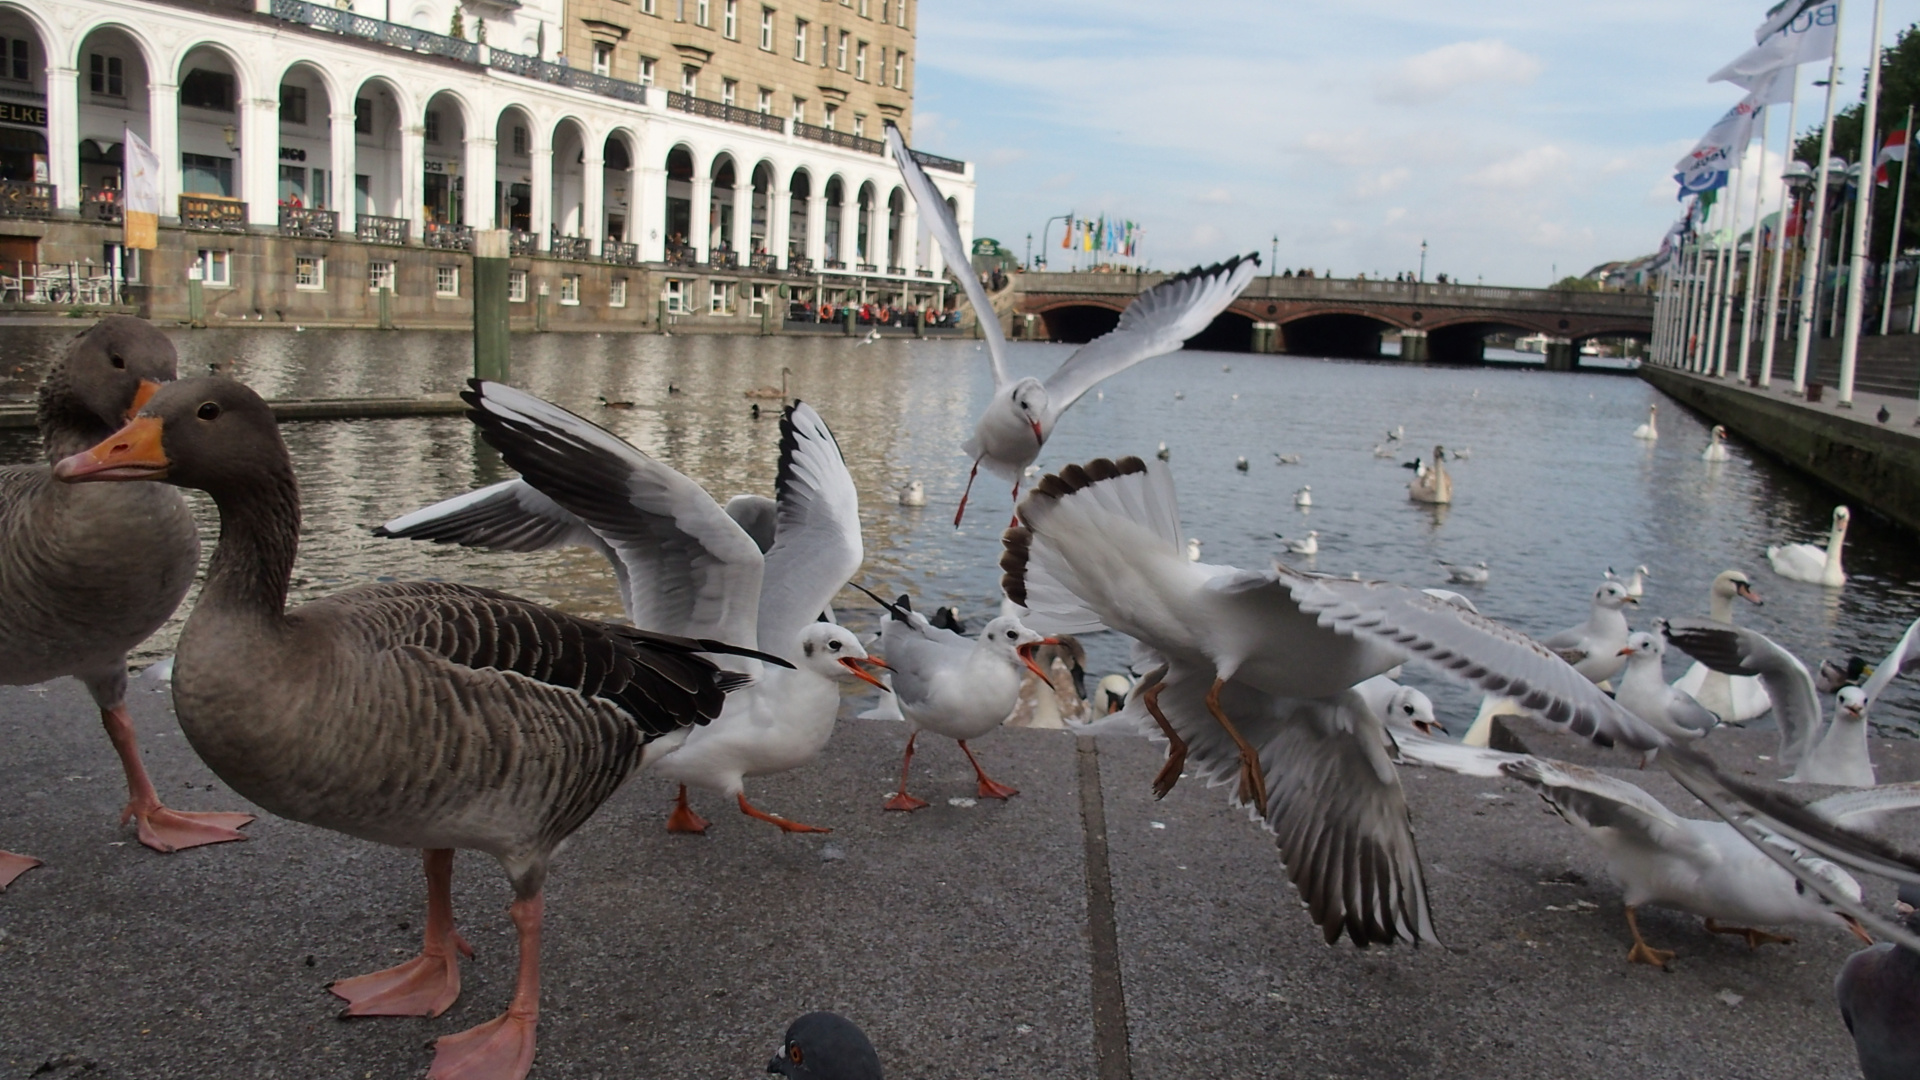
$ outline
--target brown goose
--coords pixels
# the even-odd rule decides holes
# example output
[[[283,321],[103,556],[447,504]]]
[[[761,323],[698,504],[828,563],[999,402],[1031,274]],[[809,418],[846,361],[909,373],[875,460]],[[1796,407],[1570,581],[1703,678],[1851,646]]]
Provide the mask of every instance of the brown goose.
[[[122,820],[136,818],[140,842],[160,852],[246,837],[234,830],[252,820],[250,814],[184,814],[162,806],[142,763],[125,702],[127,653],[165,623],[189,588],[198,564],[197,532],[181,493],[162,484],[131,484],[108,488],[76,488],[53,482],[50,464],[111,434],[158,385],[175,377],[177,357],[171,342],[150,324],[134,318],[113,315],[78,336],[39,390],[38,423],[48,463],[0,468],[0,685],[34,684],[69,675],[80,679],[95,701],[126,776],[130,796]],[[0,851],[0,888],[38,861]]]
[[[208,492],[221,512],[221,538],[179,644],[173,683],[178,721],[195,750],[236,791],[281,816],[377,842],[424,849],[429,912],[423,953],[405,965],[333,984],[357,1015],[439,1015],[458,997],[459,974],[450,895],[453,848],[477,850],[497,857],[512,879],[521,960],[515,995],[502,1017],[439,1041],[430,1077],[496,1080],[524,1077],[534,1054],[543,884],[553,851],[653,752],[721,713],[727,692],[749,680],[718,669],[698,652],[730,652],[785,663],[747,650],[572,617],[505,594],[443,582],[366,585],[285,610],[300,521],[298,488],[288,454],[266,403],[245,386],[224,378],[195,378],[164,386],[120,433],[57,464],[54,475],[65,481],[159,479]]]

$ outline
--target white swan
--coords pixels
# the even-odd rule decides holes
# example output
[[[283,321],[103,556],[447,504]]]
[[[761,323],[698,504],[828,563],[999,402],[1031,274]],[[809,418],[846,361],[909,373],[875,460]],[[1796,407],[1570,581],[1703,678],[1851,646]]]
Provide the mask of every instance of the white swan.
[[[1310,485],[1304,485],[1294,493],[1293,501],[1295,506],[1302,508],[1310,508],[1313,504]]]
[[[1416,461],[1416,477],[1408,486],[1409,498],[1414,501],[1431,504],[1449,504],[1452,498],[1451,479],[1444,466],[1445,452],[1442,446],[1435,446],[1432,463],[1420,467]]]
[[[1645,440],[1655,440],[1659,438],[1656,424],[1657,412],[1657,405],[1650,404],[1647,422],[1636,428],[1633,433],[1634,438]]]
[[[1730,455],[1725,443],[1726,431],[1723,425],[1715,425],[1711,430],[1709,443],[1701,455],[1703,461],[1710,462],[1723,462],[1729,460]]]
[[[1842,568],[1841,554],[1850,517],[1850,510],[1844,505],[1835,507],[1827,548],[1805,543],[1770,546],[1766,553],[1771,567],[1778,576],[1834,588],[1842,587],[1848,579]]]
[[[1187,541],[1186,553],[1187,561],[1197,563],[1201,560],[1201,541],[1196,538],[1189,538]]]
[[[1731,676],[1710,669],[1697,661],[1678,679],[1673,682],[1673,687],[1690,695],[1726,722],[1741,723],[1760,717],[1770,710],[1771,703],[1758,676]],[[1709,617],[1716,622],[1732,625],[1734,612],[1733,599],[1737,597],[1757,606],[1763,601],[1752,589],[1750,580],[1742,571],[1729,569],[1717,576],[1710,587]]]

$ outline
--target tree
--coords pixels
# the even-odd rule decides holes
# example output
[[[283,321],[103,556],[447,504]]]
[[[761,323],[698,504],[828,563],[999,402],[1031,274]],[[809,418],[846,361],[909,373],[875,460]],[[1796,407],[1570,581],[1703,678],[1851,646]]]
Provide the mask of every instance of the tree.
[[[1901,31],[1892,46],[1883,51],[1877,121],[1880,129],[1873,142],[1876,147],[1903,122],[1910,105],[1920,112],[1920,23]],[[1868,257],[1885,260],[1893,232],[1894,185],[1905,181],[1902,164],[1889,163],[1890,187],[1875,191]],[[1831,154],[1848,162],[1862,161],[1862,134],[1866,76],[1862,74],[1860,100],[1835,113]],[[1909,192],[1902,231],[1903,246],[1920,243],[1920,188]],[[1795,141],[1793,158],[1817,168],[1822,127],[1817,126]],[[1869,166],[1877,151],[1866,155]],[[1830,184],[1844,182],[1830,178]]]

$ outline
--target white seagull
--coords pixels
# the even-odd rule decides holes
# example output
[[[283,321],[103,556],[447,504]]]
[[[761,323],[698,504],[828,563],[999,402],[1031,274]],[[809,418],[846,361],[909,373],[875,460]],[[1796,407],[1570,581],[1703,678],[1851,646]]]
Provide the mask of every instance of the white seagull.
[[[1317,555],[1319,548],[1317,537],[1317,530],[1310,530],[1304,539],[1298,538],[1291,539],[1275,534],[1277,538],[1282,539],[1287,549],[1291,553],[1309,556]]]
[[[653,767],[682,786],[668,826],[671,831],[703,832],[707,824],[688,806],[686,784],[712,789],[734,799],[742,813],[790,831],[824,831],[759,811],[744,796],[743,778],[787,771],[813,761],[832,733],[839,706],[838,678],[851,677],[882,685],[856,664],[868,655],[850,630],[817,619],[863,560],[856,489],[832,434],[813,408],[799,401],[783,410],[776,500],[736,497],[724,511],[698,484],[605,430],[555,405],[501,384],[477,381],[467,396],[475,424],[524,479],[498,484],[395,519],[378,529],[381,535],[523,551],[576,544],[598,548],[613,564],[628,617],[637,625],[733,642],[764,642],[764,651],[793,660],[792,671],[742,658],[739,669],[757,676],[754,684],[731,695],[719,719],[687,732]],[[762,508],[772,508],[770,536],[764,545],[752,535],[769,521]]]
[[[1665,642],[1660,636],[1644,631],[1630,634],[1621,652],[1628,659],[1616,696],[1619,704],[1643,719],[1674,732],[1679,738],[1697,738],[1705,735],[1720,723],[1720,718],[1702,706],[1690,695],[1669,685],[1665,680],[1663,669]]]
[[[1234,797],[1274,832],[1289,873],[1324,935],[1376,942],[1435,940],[1399,777],[1385,756],[1385,724],[1351,687],[1416,657],[1488,693],[1512,693],[1526,709],[1584,736],[1658,754],[1659,765],[1745,833],[1761,825],[1846,865],[1920,884],[1920,860],[1894,856],[1800,814],[1785,822],[1776,807],[1675,739],[1678,734],[1627,712],[1550,650],[1446,597],[1384,582],[1351,581],[1299,572],[1278,563],[1265,572],[1188,563],[1181,557],[1178,507],[1167,470],[1132,458],[1069,466],[1041,480],[1019,506],[1021,522],[1003,537],[1003,588],[1038,631],[1079,634],[1109,627],[1134,638],[1156,663],[1131,701],[1169,740],[1168,760],[1153,784],[1158,793],[1172,788],[1191,752],[1197,774],[1238,786]],[[1827,883],[1807,874],[1808,887],[1883,934],[1908,936]]]
[[[1617,581],[1606,581],[1596,589],[1592,599],[1589,617],[1585,622],[1544,639],[1543,644],[1557,653],[1583,675],[1596,684],[1611,678],[1626,664],[1624,650],[1630,629],[1622,609],[1624,605],[1639,603],[1629,593],[1627,586]]]
[[[1313,504],[1310,485],[1304,485],[1294,493],[1293,504],[1300,508],[1310,508]]]
[[[1490,579],[1490,570],[1486,561],[1482,560],[1470,565],[1459,565],[1440,561],[1440,565],[1448,572],[1450,582],[1465,584],[1486,584]]]
[[[1772,705],[1758,677],[1744,676],[1737,677],[1714,671],[1697,660],[1672,686],[1687,693],[1728,723],[1744,723],[1765,714]],[[1732,625],[1734,610],[1732,601],[1737,597],[1757,606],[1763,603],[1744,572],[1732,568],[1717,575],[1710,587],[1709,619]]]
[[[981,318],[994,384],[993,397],[963,449],[975,461],[954,520],[959,525],[974,478],[982,466],[1013,484],[1016,502],[1023,468],[1034,460],[1067,408],[1098,383],[1142,361],[1178,350],[1187,339],[1203,330],[1244,290],[1259,268],[1258,255],[1246,255],[1170,277],[1136,297],[1122,313],[1115,329],[1075,351],[1044,381],[1030,377],[1014,379],[1007,368],[1007,346],[996,318]],[[978,279],[966,269],[971,263],[951,208],[908,149],[897,126],[886,123],[886,141],[924,221],[978,314],[990,315],[993,309]]]
[[[1834,508],[1827,548],[1807,543],[1770,546],[1765,550],[1770,566],[1777,575],[1794,580],[1836,588],[1843,586],[1847,578],[1842,566],[1842,550],[1850,519],[1850,511],[1844,504]]]
[[[1025,667],[1046,683],[1048,675],[1032,660],[1031,651],[1037,645],[1059,643],[1027,628],[1017,617],[1001,616],[989,621],[975,640],[934,626],[921,614],[912,610],[905,595],[891,603],[856,585],[889,610],[880,635],[881,648],[891,672],[890,685],[900,712],[913,729],[906,744],[898,789],[884,809],[910,812],[929,805],[906,791],[916,737],[924,729],[956,740],[976,772],[978,797],[1006,799],[1019,793],[1016,789],[989,779],[966,743],[999,728],[1015,708]]]
[[[1652,576],[1649,568],[1643,564],[1634,567],[1631,576],[1625,579],[1620,578],[1610,566],[1606,571],[1604,579],[1612,581],[1622,581],[1626,588],[1628,596],[1637,600],[1644,595],[1645,581]]]
[[[925,507],[927,499],[923,482],[917,479],[911,481],[900,491],[898,500],[900,505],[908,507]]]

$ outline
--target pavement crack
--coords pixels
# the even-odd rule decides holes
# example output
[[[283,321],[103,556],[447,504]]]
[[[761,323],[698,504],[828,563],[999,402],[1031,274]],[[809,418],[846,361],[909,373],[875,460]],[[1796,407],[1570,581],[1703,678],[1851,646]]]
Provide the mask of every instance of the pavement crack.
[[[1105,816],[1096,740],[1088,736],[1076,737],[1078,780],[1082,816],[1087,888],[1087,907],[1091,960],[1091,997],[1098,1080],[1131,1080],[1129,1027],[1121,972]]]

